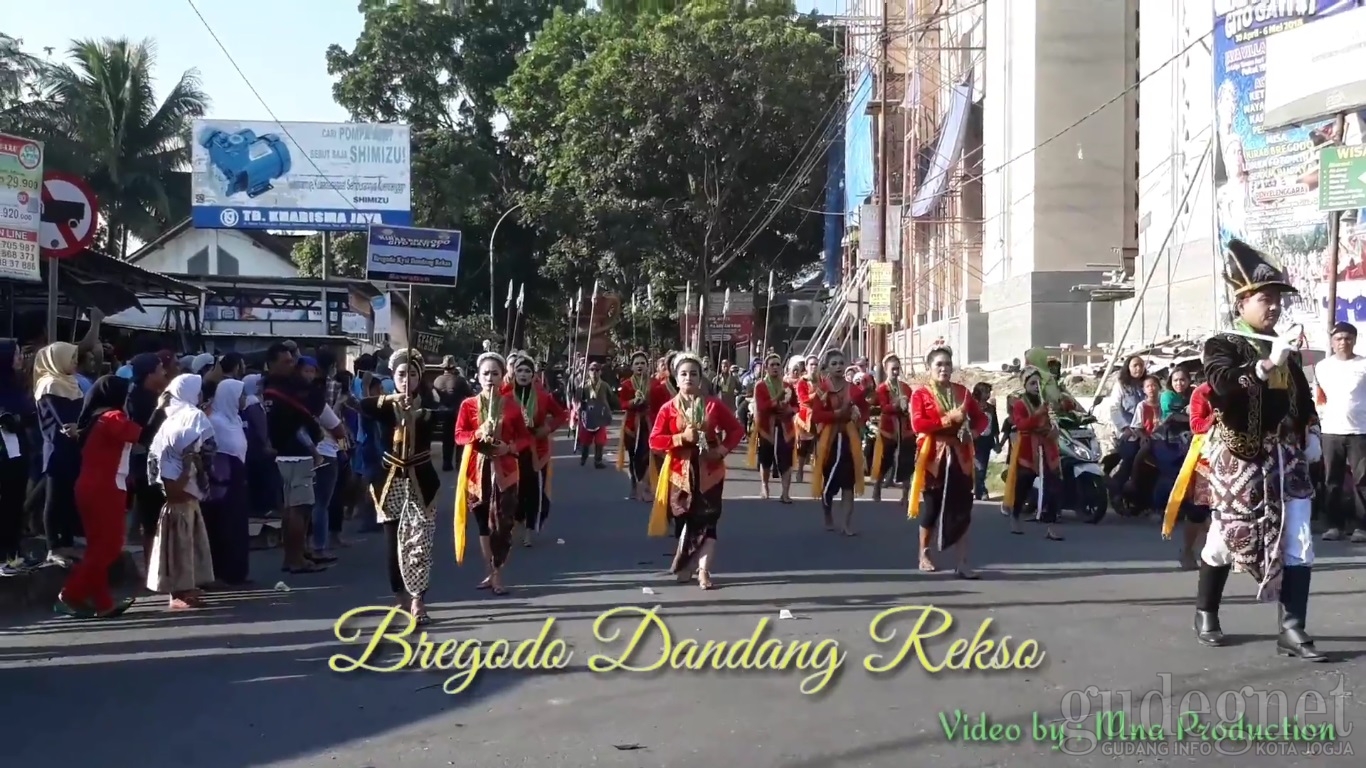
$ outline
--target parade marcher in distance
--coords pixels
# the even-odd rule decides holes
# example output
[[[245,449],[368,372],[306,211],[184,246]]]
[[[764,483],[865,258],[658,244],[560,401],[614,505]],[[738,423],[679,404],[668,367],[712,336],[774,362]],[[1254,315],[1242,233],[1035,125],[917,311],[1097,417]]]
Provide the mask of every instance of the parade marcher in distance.
[[[601,379],[601,364],[592,361],[587,368],[587,380],[577,389],[574,401],[578,426],[577,442],[580,453],[580,466],[586,465],[591,448],[596,470],[605,468],[603,456],[612,414],[611,403],[612,395],[611,388]]]
[[[532,438],[519,454],[519,476],[518,509],[514,519],[522,531],[522,545],[528,547],[532,546],[534,532],[540,531],[550,513],[552,468],[552,448],[550,436],[569,420],[569,413],[536,379],[536,363],[527,353],[518,353],[513,355],[511,379],[504,392],[512,395],[520,407]]]
[[[802,482],[806,465],[811,459],[815,444],[815,431],[811,419],[811,398],[814,391],[821,381],[822,368],[819,357],[808,355],[804,361],[800,378],[797,382],[795,389],[798,401],[798,412],[794,421],[796,430],[797,450],[795,460],[797,483]]]
[[[1205,342],[1202,359],[1218,419],[1205,444],[1202,472],[1210,487],[1212,520],[1201,555],[1195,618],[1196,637],[1204,645],[1218,646],[1224,641],[1218,613],[1228,574],[1235,568],[1257,581],[1257,599],[1262,602],[1279,601],[1280,626],[1277,653],[1312,661],[1325,661],[1306,629],[1314,549],[1310,523],[1313,489],[1309,474],[1310,463],[1322,458],[1316,408],[1298,353],[1303,331],[1277,336],[1283,296],[1295,292],[1281,267],[1268,256],[1235,239],[1227,245],[1225,276],[1235,298],[1234,331],[1258,336],[1257,340],[1238,333],[1220,333]]]
[[[1019,521],[1027,498],[1035,492],[1034,484],[1037,479],[1042,485],[1043,502],[1039,507],[1039,519],[1047,525],[1045,537],[1053,542],[1064,540],[1054,528],[1061,510],[1062,489],[1061,460],[1056,427],[1042,389],[1042,374],[1039,369],[1027,365],[1022,369],[1023,393],[1011,403],[1012,420],[1015,426],[1016,442],[1011,452],[1009,467],[1007,471],[1005,507],[1011,511],[1011,534],[1024,535]]]
[[[1183,569],[1194,570],[1198,567],[1197,552],[1207,534],[1210,517],[1210,489],[1205,476],[1208,472],[1208,465],[1201,471],[1204,449],[1215,420],[1215,415],[1210,402],[1211,388],[1208,383],[1203,383],[1192,391],[1187,408],[1187,414],[1192,435],[1191,443],[1166,505],[1162,530],[1163,537],[1170,540],[1178,518],[1183,520],[1183,544],[1179,560]]]
[[[622,382],[618,390],[618,400],[624,415],[616,461],[618,469],[629,470],[633,498],[640,501],[652,501],[651,490],[656,476],[649,446],[649,433],[659,409],[670,397],[665,384],[648,374],[649,358],[643,351],[637,351],[631,357],[631,376]]]
[[[781,357],[771,353],[765,358],[763,376],[755,381],[753,399],[755,416],[751,432],[747,458],[750,467],[759,467],[761,494],[765,500],[771,497],[770,483],[773,478],[779,479],[781,484],[780,504],[793,504],[790,494],[792,465],[795,455],[795,435],[794,419],[797,403],[795,391],[783,375]]]
[[[825,527],[829,531],[835,530],[834,505],[837,498],[844,509],[842,532],[844,536],[855,536],[852,521],[855,497],[862,496],[866,472],[860,432],[868,417],[868,406],[863,397],[864,390],[846,379],[844,353],[832,348],[823,355],[822,366],[829,374],[812,387],[809,403],[811,425],[816,434],[812,484],[812,495],[821,501]]]
[[[874,501],[880,501],[883,485],[890,473],[893,482],[903,485],[902,504],[907,503],[915,457],[915,435],[910,424],[910,401],[913,391],[910,384],[902,380],[901,362],[897,355],[889,354],[883,358],[882,367],[888,379],[877,386],[875,396],[878,409],[878,428],[871,467],[874,478]]]

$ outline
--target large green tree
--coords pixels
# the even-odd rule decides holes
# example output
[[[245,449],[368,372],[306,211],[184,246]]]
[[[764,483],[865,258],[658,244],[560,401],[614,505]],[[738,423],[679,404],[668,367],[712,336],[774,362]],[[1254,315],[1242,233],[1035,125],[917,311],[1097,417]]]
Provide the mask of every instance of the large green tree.
[[[53,62],[25,55],[14,38],[0,36],[0,128],[43,140],[47,149],[46,168],[70,172],[89,181],[100,202],[105,241],[100,245],[120,258],[127,255],[130,236],[145,240],[155,237],[170,223],[189,215],[189,187],[186,175],[190,162],[192,121],[206,112],[208,101],[193,70],[181,74],[159,102],[155,93],[155,50],[151,42],[116,39],[73,41],[64,60]]]
[[[837,50],[810,21],[796,17],[785,3],[742,4],[713,0],[687,3],[674,14],[559,14],[538,37],[500,98],[510,117],[509,132],[531,169],[533,183],[524,198],[527,208],[559,235],[545,270],[567,284],[590,282],[594,273],[625,285],[755,287],[772,268],[789,275],[819,258],[821,217],[808,214],[823,199],[825,138],[840,84]]]
[[[418,296],[419,314],[444,319],[488,312],[490,288],[488,238],[501,215],[515,205],[523,171],[495,127],[500,109],[494,95],[517,67],[517,58],[533,35],[557,8],[581,9],[581,0],[465,0],[453,3],[361,3],[365,26],[351,49],[333,44],[326,53],[329,73],[337,77],[333,98],[357,120],[407,123],[413,130],[413,212],[416,225],[462,230],[463,242],[457,289],[423,291]],[[519,226],[514,215],[497,232],[494,284],[504,287],[510,278],[520,283],[535,281],[535,232]],[[363,243],[356,238],[335,238],[336,274],[346,274],[363,269]],[[296,247],[296,259],[304,270],[316,272],[321,256],[316,236]],[[528,289],[528,301],[535,305],[536,290]],[[494,301],[501,311],[502,295]]]

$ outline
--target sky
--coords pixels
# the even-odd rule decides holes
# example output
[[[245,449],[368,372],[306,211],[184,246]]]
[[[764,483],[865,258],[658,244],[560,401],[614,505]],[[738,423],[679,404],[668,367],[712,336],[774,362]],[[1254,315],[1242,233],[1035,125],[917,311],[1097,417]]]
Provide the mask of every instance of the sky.
[[[239,0],[229,3],[193,0],[204,18],[244,73],[239,74],[195,13],[190,0],[42,0],[0,23],[0,31],[22,39],[26,51],[40,56],[48,46],[60,57],[73,39],[117,37],[154,40],[156,47],[159,96],[186,70],[197,69],[205,91],[212,99],[208,117],[229,120],[271,120],[272,111],[280,121],[346,122],[348,115],[331,100],[332,78],[327,74],[323,53],[333,42],[350,48],[363,27],[356,0]],[[799,9],[833,13],[840,0],[799,0]]]

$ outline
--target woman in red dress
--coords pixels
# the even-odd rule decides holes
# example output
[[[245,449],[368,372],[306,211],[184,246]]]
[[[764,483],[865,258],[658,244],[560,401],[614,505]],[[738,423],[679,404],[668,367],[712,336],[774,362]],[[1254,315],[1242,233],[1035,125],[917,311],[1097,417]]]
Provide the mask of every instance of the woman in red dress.
[[[913,392],[912,386],[901,379],[901,364],[898,356],[890,354],[883,358],[882,366],[889,380],[877,386],[875,395],[878,408],[878,431],[875,439],[871,467],[874,478],[874,501],[880,501],[883,485],[890,473],[893,482],[903,485],[902,504],[907,503],[915,455],[915,435],[910,422],[910,403]]]
[[[1164,539],[1171,539],[1178,517],[1183,521],[1183,544],[1179,560],[1184,570],[1195,570],[1198,566],[1198,552],[1210,525],[1211,499],[1209,484],[1204,475],[1209,467],[1203,456],[1203,451],[1210,433],[1217,421],[1210,399],[1212,389],[1209,383],[1203,383],[1192,391],[1187,409],[1188,420],[1192,437],[1188,452],[1174,484],[1165,509],[1162,533]]]
[[[629,469],[633,498],[640,501],[651,501],[650,488],[656,472],[650,451],[648,437],[657,411],[670,397],[665,386],[659,379],[651,377],[648,372],[649,358],[643,351],[637,351],[631,357],[631,376],[621,383],[618,392],[618,402],[624,415],[616,461],[618,471]]]
[[[829,374],[813,388],[810,400],[811,423],[816,433],[813,467],[812,494],[821,501],[826,531],[835,530],[833,509],[837,496],[844,510],[842,533],[846,536],[854,536],[852,521],[855,498],[863,494],[865,475],[865,459],[862,443],[862,428],[869,416],[863,388],[850,382],[846,377],[845,358],[841,351],[833,349],[826,352],[821,367]]]
[[[501,573],[510,553],[519,491],[519,454],[533,441],[521,408],[513,396],[503,394],[502,386],[508,366],[502,356],[492,352],[482,354],[477,360],[477,374],[482,392],[465,400],[459,408],[454,429],[455,442],[463,448],[456,490],[455,543],[457,562],[463,562],[468,514],[472,512],[479,530],[481,550],[488,574],[477,588],[489,589],[496,595],[507,594]]]
[[[681,353],[674,360],[673,372],[679,391],[659,412],[650,435],[650,448],[664,455],[665,465],[658,482],[649,523],[649,536],[665,536],[668,531],[667,517],[672,517],[679,523],[678,542],[670,571],[682,582],[690,580],[694,572],[701,589],[712,589],[711,570],[722,503],[726,472],[725,457],[737,447],[744,435],[743,427],[732,412],[718,397],[703,395],[703,367],[700,357],[690,353]]]
[[[125,536],[125,515],[128,503],[127,467],[132,446],[141,438],[142,427],[128,418],[124,409],[130,387],[130,381],[114,376],[105,376],[96,381],[86,397],[76,425],[81,456],[81,470],[75,485],[75,500],[87,541],[85,556],[74,565],[58,598],[58,606],[72,616],[109,618],[125,613],[135,601],[131,598],[116,602],[109,585],[109,570],[122,554]]]
[[[805,466],[812,456],[815,444],[815,431],[811,419],[810,401],[814,392],[821,382],[822,371],[819,358],[813,355],[805,357],[796,382],[795,391],[798,402],[798,411],[794,419],[797,445],[794,462],[796,466],[796,482],[803,482]]]
[[[1038,508],[1039,520],[1046,524],[1045,538],[1054,541],[1063,541],[1054,528],[1061,510],[1062,479],[1059,447],[1053,418],[1043,393],[1042,373],[1037,367],[1026,365],[1021,373],[1024,389],[1023,393],[1011,402],[1010,411],[1016,434],[1007,472],[1004,506],[1011,514],[1011,534],[1024,535],[1019,521],[1027,499],[1035,493],[1035,480],[1042,484],[1043,504]]]
[[[781,357],[771,353],[765,360],[765,376],[755,382],[753,396],[754,418],[747,458],[749,466],[760,468],[761,495],[765,499],[770,498],[770,482],[773,477],[781,480],[780,504],[793,504],[790,496],[791,474],[795,444],[795,433],[793,421],[797,403],[795,392],[783,375]]]
[[[971,580],[979,578],[968,566],[968,534],[973,506],[974,438],[988,428],[988,419],[965,387],[951,381],[954,370],[952,351],[944,346],[931,351],[925,359],[930,372],[931,383],[913,392],[911,403],[911,420],[918,444],[916,463],[910,494],[908,514],[911,519],[919,518],[919,569],[925,572],[937,571],[931,555],[932,541],[940,553],[957,545],[956,576]],[[922,497],[925,509],[921,515]]]
[[[569,421],[568,411],[536,381],[536,364],[530,356],[519,352],[512,357],[512,380],[506,385],[504,394],[512,396],[518,403],[532,438],[518,454],[520,480],[515,521],[522,529],[522,543],[526,548],[533,545],[533,532],[540,530],[550,513],[551,449],[550,436]]]

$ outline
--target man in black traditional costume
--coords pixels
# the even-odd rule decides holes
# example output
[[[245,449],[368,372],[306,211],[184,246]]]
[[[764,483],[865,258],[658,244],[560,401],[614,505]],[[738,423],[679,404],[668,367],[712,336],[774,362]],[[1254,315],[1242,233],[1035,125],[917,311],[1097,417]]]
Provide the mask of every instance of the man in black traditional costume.
[[[1280,601],[1280,626],[1277,653],[1315,662],[1324,660],[1305,628],[1314,552],[1310,523],[1312,488],[1308,467],[1321,456],[1316,408],[1300,359],[1301,329],[1282,336],[1275,332],[1285,294],[1295,293],[1282,268],[1268,256],[1235,239],[1226,252],[1225,278],[1234,294],[1233,330],[1208,339],[1203,348],[1203,362],[1217,421],[1210,433],[1200,470],[1209,482],[1213,518],[1201,556],[1195,622],[1198,641],[1207,646],[1220,646],[1224,639],[1217,612],[1230,571],[1246,572],[1258,582],[1258,601]]]

